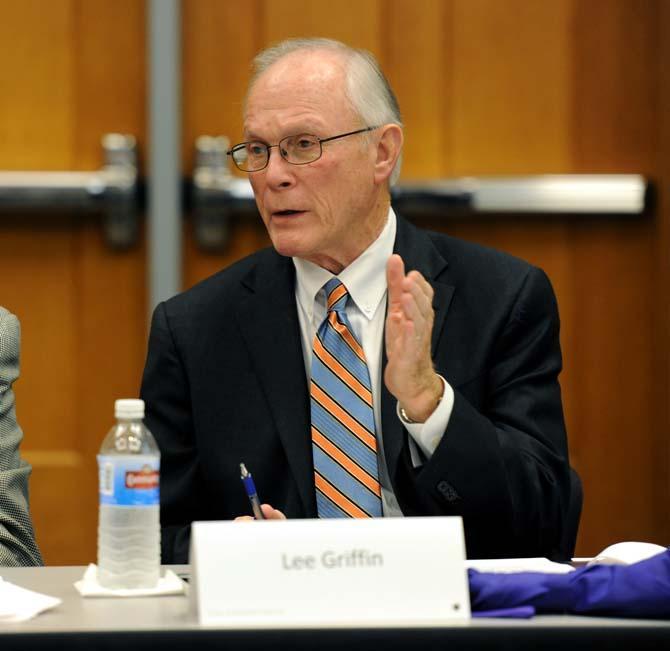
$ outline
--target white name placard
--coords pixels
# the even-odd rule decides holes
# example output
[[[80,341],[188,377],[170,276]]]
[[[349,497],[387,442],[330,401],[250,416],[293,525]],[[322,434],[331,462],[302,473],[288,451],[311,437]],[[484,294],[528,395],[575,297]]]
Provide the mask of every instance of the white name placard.
[[[440,626],[470,619],[470,609],[462,522],[460,517],[427,517],[423,518],[385,518],[365,520],[307,520],[228,522],[197,522],[193,524],[191,538],[191,595],[201,624],[239,628],[258,627],[305,627]]]

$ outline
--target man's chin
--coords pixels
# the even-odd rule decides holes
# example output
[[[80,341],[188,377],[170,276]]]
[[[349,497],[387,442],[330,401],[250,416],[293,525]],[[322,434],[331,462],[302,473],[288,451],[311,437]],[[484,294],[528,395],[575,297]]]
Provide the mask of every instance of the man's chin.
[[[290,257],[305,257],[308,253],[307,247],[305,247],[304,243],[297,238],[284,235],[270,234],[272,244],[275,249],[280,255]]]

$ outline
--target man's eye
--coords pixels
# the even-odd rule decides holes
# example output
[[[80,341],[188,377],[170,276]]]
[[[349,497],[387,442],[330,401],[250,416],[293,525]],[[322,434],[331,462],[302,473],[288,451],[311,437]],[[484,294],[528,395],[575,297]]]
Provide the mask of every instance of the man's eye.
[[[297,147],[300,149],[308,149],[316,145],[315,140],[307,138],[302,138],[297,141]]]
[[[247,147],[249,154],[256,156],[264,155],[266,149],[264,145],[257,143],[250,143]]]

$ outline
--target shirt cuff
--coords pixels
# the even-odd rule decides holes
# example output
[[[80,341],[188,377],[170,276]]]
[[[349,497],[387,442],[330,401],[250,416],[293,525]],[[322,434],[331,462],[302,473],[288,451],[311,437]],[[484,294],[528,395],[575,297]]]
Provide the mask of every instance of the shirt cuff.
[[[431,457],[442,439],[448,425],[454,404],[454,392],[452,386],[441,376],[439,376],[443,384],[443,396],[436,409],[424,423],[407,423],[400,416],[400,405],[397,401],[396,408],[397,416],[411,436],[410,443],[410,448],[413,464],[416,468],[421,463],[412,442],[416,444],[427,459]]]

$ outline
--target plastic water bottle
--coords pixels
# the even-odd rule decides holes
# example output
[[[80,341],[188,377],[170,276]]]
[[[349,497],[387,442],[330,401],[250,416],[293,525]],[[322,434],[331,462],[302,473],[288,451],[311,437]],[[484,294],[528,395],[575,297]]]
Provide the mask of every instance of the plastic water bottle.
[[[160,453],[154,438],[144,424],[144,402],[135,398],[115,401],[115,415],[117,422],[104,439],[98,457],[99,477],[98,580],[101,586],[116,589],[155,587],[160,575],[160,545],[159,478]]]

